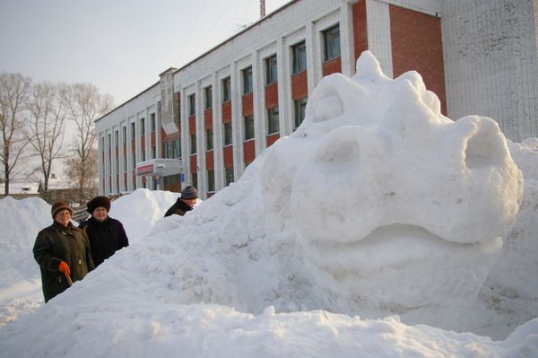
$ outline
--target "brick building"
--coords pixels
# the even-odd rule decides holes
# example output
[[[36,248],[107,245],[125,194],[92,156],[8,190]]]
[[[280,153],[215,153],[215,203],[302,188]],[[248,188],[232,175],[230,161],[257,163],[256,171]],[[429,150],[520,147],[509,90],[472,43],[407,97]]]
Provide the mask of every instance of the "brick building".
[[[497,120],[507,137],[517,142],[538,135],[538,107],[537,10],[534,0],[295,0],[268,15],[180,69],[170,68],[159,75],[161,80],[95,122],[99,143],[99,182],[101,194],[110,195],[130,192],[140,187],[177,191],[187,184],[196,186],[204,199],[223,188],[242,174],[248,164],[276,140],[293,132],[302,121],[308,97],[323,76],[336,72],[350,76],[354,75],[356,58],[365,50],[370,50],[379,60],[384,72],[389,76],[396,77],[409,70],[416,70],[423,76],[426,87],[440,97],[443,113],[454,119],[470,114],[489,116]]]

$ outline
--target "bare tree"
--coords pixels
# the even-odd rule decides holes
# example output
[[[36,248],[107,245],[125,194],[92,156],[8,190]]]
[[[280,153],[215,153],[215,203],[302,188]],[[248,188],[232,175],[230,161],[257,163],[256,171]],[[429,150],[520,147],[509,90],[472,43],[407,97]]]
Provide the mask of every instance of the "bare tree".
[[[26,156],[23,152],[28,143],[27,137],[24,132],[24,114],[28,99],[28,93],[31,87],[32,80],[19,74],[5,73],[0,73],[0,131],[2,136],[0,145],[3,147],[0,154],[0,161],[3,167],[5,187],[4,194],[9,196],[9,188],[10,180],[18,174],[15,169],[19,160]]]
[[[55,85],[46,82],[34,86],[29,101],[28,106],[30,118],[27,135],[33,154],[39,157],[40,161],[38,170],[42,179],[44,194],[48,191],[50,177],[52,168],[52,164],[55,159],[60,159],[65,130],[65,123],[67,115],[67,86],[63,84]]]
[[[78,188],[78,195],[73,200],[77,201],[81,204],[87,201],[98,193],[98,176],[97,153],[97,149],[91,148],[85,165],[84,166],[79,158],[74,156],[64,160],[64,174],[66,175],[68,182],[68,186],[71,188]],[[86,182],[81,183],[82,179]],[[79,189],[83,187],[82,192]]]
[[[75,133],[76,143],[73,148],[73,157],[70,159],[78,161],[75,166],[78,170],[70,173],[78,176],[75,181],[78,185],[79,197],[79,202],[82,203],[89,199],[87,187],[88,183],[97,179],[97,172],[92,172],[92,166],[97,167],[97,155],[91,155],[95,150],[96,138],[96,134],[94,130],[94,121],[113,109],[113,98],[109,95],[102,95],[94,85],[86,83],[77,83],[69,86],[69,97],[68,106],[70,119],[74,121],[76,126]]]

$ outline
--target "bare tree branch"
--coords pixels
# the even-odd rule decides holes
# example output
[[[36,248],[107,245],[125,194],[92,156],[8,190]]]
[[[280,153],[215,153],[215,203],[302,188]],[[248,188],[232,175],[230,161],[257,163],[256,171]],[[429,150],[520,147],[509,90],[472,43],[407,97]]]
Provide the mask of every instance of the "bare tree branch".
[[[27,108],[28,94],[32,84],[32,80],[19,74],[2,73],[0,76],[0,122],[1,144],[0,162],[3,168],[5,187],[4,194],[9,196],[9,187],[10,181],[18,173],[14,171],[19,160],[25,158],[26,154],[23,152],[28,143],[28,139],[24,132],[24,127],[25,123],[24,112]]]
[[[112,96],[100,94],[98,90],[94,85],[86,83],[78,83],[69,86],[69,98],[68,105],[69,119],[74,121],[76,127],[75,144],[72,149],[73,157],[64,163],[71,168],[66,170],[66,174],[71,175],[76,175],[76,178],[70,178],[72,182],[76,183],[79,193],[79,201],[83,203],[96,193],[88,188],[97,188],[97,156],[95,147],[96,141],[96,135],[94,129],[94,121],[110,111],[113,107],[113,101]],[[72,162],[76,159],[77,163]]]

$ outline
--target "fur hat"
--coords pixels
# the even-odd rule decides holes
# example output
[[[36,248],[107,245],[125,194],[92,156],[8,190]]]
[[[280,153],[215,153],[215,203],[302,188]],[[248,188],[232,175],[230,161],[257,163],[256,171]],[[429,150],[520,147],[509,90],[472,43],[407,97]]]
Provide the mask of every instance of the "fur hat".
[[[95,209],[99,207],[104,207],[109,213],[111,204],[110,199],[105,196],[97,196],[89,201],[87,204],[87,212],[91,213],[92,215],[95,210]]]
[[[66,203],[62,201],[58,201],[52,205],[51,212],[52,218],[54,219],[57,213],[62,210],[68,210],[72,216],[73,212],[73,209]]]
[[[189,186],[188,186],[184,188],[181,193],[181,198],[184,199],[197,199],[198,197],[198,191],[195,187]]]

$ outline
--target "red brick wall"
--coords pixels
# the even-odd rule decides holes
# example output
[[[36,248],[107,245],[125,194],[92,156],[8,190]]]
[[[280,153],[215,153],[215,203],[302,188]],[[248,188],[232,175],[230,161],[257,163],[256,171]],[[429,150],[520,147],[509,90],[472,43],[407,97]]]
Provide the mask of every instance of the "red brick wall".
[[[393,68],[394,78],[407,71],[412,70],[419,72],[422,76],[427,89],[432,91],[440,98],[442,113],[446,114],[446,99],[443,57],[441,25],[441,19],[434,16],[425,14],[391,5],[389,6],[390,12],[392,46]]]
[[[243,116],[253,114],[253,95],[254,94],[250,93],[242,96],[242,112]]]
[[[304,72],[301,72],[291,76],[292,100],[293,98],[293,100],[302,98],[308,95],[307,75],[307,71],[302,71]]]
[[[322,66],[322,70],[323,76],[326,76],[333,73],[341,73],[341,58],[339,57],[323,63]]]
[[[189,135],[196,133],[196,117],[194,116],[190,116],[188,122],[189,120]]]
[[[242,116],[253,115],[253,95],[254,94],[250,93],[242,96]],[[255,140],[250,140],[244,143],[244,159],[245,163],[249,163],[253,161],[255,157]]]
[[[214,151],[208,151],[210,152],[206,152],[206,166],[208,170],[210,170],[214,169]]]
[[[367,31],[366,10],[366,1],[360,1],[353,5],[352,4],[353,27],[354,47],[355,61],[363,51],[368,50],[368,35]]]
[[[275,106],[278,105],[278,85],[277,83],[273,83],[271,84],[266,86],[265,89],[265,100],[266,108],[270,108]]]
[[[246,142],[244,142],[244,159],[245,163],[251,163],[255,158],[255,142],[254,140],[250,140]]]
[[[190,169],[191,173],[196,173],[197,171],[197,155],[191,155],[190,158]]]
[[[204,119],[205,127],[203,128],[210,129],[212,128],[212,110],[210,109],[204,111]]]
[[[229,167],[233,166],[233,146],[228,146],[223,148],[223,157],[224,167]]]
[[[267,136],[267,147],[271,146],[273,144],[280,138],[280,134],[276,133],[278,134],[272,134],[274,135]]]
[[[224,103],[223,103],[221,108],[222,114],[222,122],[224,123],[231,122],[231,102],[229,101]]]

